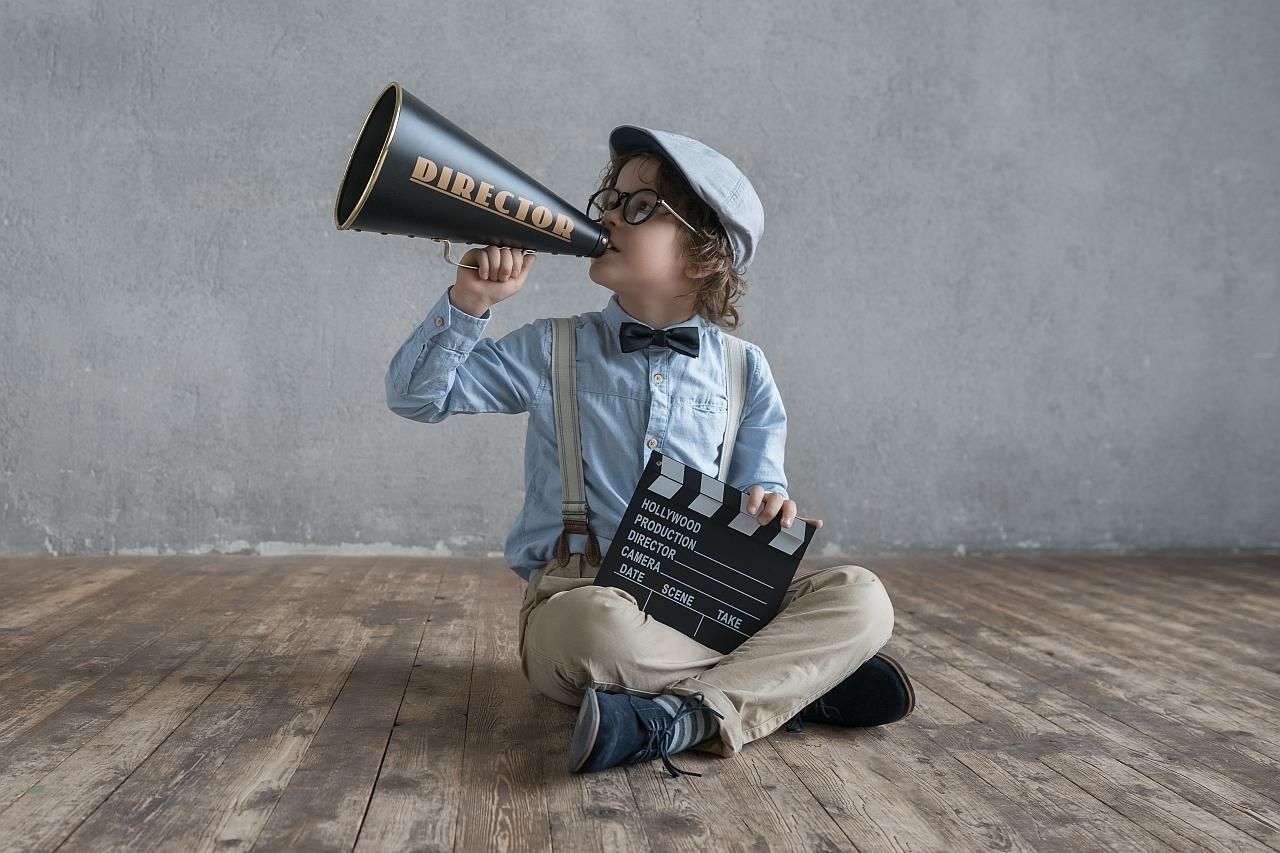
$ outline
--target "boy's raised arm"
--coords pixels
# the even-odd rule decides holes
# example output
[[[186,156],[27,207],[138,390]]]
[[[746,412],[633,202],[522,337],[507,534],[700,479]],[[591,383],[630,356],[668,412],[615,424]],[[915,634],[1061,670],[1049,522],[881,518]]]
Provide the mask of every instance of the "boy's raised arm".
[[[477,317],[452,304],[449,286],[394,355],[385,376],[387,407],[404,418],[434,424],[453,414],[489,412],[516,413],[528,411],[548,373],[549,321],[542,319],[525,324],[497,340],[481,337],[492,316],[491,308]]]

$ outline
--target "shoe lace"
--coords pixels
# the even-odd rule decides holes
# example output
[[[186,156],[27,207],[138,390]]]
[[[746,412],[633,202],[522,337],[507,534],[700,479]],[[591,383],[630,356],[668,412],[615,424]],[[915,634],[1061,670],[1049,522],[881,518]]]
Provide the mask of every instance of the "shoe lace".
[[[676,730],[677,723],[685,716],[706,710],[723,720],[723,715],[705,704],[703,692],[685,695],[673,716],[660,719],[646,719],[645,724],[648,731],[646,741],[631,763],[649,760],[660,755],[667,770],[673,778],[681,774],[688,775],[701,776],[701,773],[680,769],[672,763],[669,751],[671,740]]]

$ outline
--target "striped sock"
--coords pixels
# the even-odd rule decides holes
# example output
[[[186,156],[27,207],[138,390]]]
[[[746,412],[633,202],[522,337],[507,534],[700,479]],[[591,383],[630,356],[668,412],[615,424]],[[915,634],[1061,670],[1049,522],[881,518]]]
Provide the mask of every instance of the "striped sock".
[[[718,718],[707,708],[699,708],[693,713],[686,713],[675,723],[668,752],[674,754],[711,738],[719,732]],[[675,716],[685,698],[684,696],[666,693],[651,698],[659,704],[671,715]],[[697,700],[691,699],[686,704],[686,709]]]

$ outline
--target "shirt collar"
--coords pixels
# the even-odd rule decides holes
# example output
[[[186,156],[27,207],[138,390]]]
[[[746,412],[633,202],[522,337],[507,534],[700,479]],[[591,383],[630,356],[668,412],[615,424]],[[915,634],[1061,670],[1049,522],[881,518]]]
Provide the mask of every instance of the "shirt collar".
[[[617,293],[613,293],[608,303],[602,312],[603,317],[615,336],[619,334],[622,322],[644,322],[628,314],[620,305]],[[709,324],[701,314],[695,313],[694,316],[685,321],[673,324],[663,328],[668,329],[686,326],[692,326],[702,330]]]

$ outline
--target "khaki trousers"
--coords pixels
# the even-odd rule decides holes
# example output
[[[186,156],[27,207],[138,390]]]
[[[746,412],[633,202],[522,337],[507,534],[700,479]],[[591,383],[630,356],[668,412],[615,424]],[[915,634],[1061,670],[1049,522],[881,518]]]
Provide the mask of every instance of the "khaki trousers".
[[[849,564],[798,572],[784,596],[780,613],[766,626],[726,656],[643,613],[633,595],[620,588],[593,585],[596,568],[586,563],[584,554],[572,554],[567,565],[560,568],[554,558],[542,566],[527,585],[519,618],[519,643],[522,671],[535,689],[553,699],[577,708],[586,689],[646,696],[703,692],[706,703],[721,714],[719,735],[691,748],[726,757],[781,727],[810,702],[832,689],[890,641],[894,622],[893,606],[879,577],[864,567]]]

